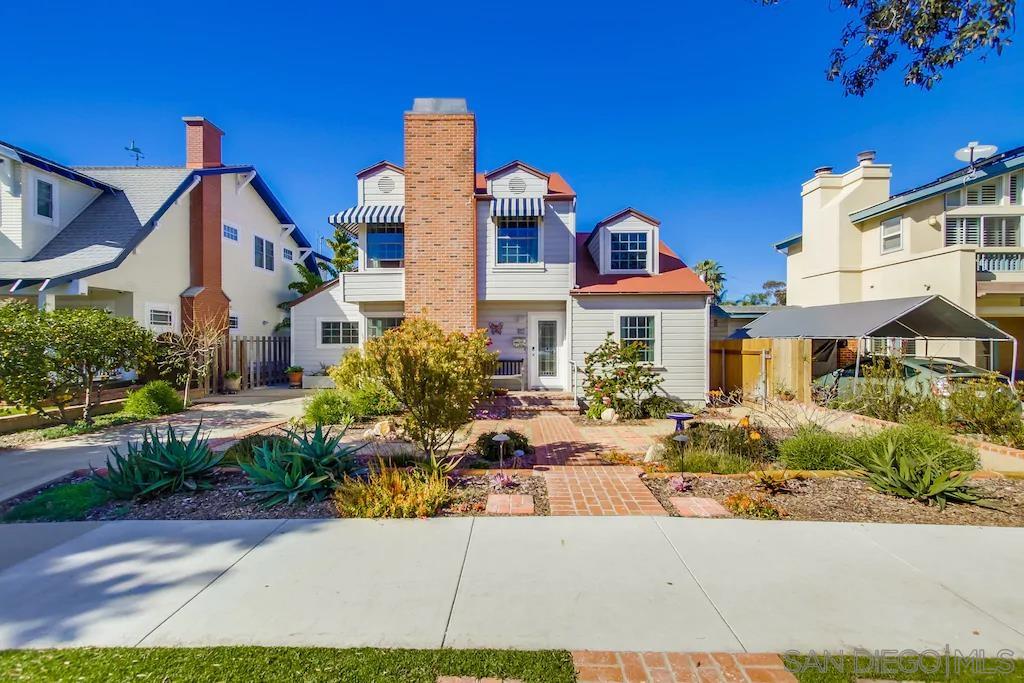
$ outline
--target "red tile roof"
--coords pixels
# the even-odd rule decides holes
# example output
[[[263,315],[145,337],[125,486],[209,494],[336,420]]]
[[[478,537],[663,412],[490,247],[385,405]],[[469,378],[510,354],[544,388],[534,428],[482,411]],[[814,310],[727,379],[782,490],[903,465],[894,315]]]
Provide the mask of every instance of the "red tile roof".
[[[578,233],[576,237],[577,247],[577,257],[576,276],[578,287],[572,290],[572,294],[693,294],[708,295],[712,293],[709,287],[663,242],[659,242],[659,273],[655,275],[621,275],[615,274],[601,275],[585,243],[591,233]]]

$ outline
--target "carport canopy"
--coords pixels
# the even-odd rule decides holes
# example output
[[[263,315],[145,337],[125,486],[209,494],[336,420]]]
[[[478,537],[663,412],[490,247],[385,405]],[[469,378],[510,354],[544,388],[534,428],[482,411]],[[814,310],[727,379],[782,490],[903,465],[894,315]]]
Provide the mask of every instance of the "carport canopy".
[[[730,335],[731,339],[766,338],[843,339],[877,338],[930,339],[948,339],[1017,342],[1014,338],[990,323],[966,311],[939,295],[923,296],[807,307],[787,307],[769,312]]]

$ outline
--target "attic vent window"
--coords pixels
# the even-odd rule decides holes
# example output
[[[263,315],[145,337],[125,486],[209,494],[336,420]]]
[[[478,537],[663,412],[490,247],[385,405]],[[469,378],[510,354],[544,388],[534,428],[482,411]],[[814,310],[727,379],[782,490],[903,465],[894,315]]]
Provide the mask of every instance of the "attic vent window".
[[[526,185],[525,180],[519,177],[515,177],[509,180],[509,190],[514,194],[520,194],[524,193],[526,189]]]
[[[394,191],[395,187],[395,180],[389,176],[383,176],[378,179],[377,186],[379,191],[386,194]]]

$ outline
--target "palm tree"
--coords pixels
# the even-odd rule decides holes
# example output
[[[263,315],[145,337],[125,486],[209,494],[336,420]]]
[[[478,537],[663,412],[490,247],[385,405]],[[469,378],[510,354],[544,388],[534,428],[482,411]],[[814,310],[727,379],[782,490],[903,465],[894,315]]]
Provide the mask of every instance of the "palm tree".
[[[297,262],[295,265],[301,279],[291,283],[287,286],[291,290],[296,291],[299,295],[303,295],[307,294],[323,284],[323,279],[319,273],[311,270],[305,265]]]
[[[716,302],[721,300],[725,290],[725,286],[726,277],[720,265],[714,259],[703,259],[695,265],[694,269],[705,283],[712,291],[715,297]]]

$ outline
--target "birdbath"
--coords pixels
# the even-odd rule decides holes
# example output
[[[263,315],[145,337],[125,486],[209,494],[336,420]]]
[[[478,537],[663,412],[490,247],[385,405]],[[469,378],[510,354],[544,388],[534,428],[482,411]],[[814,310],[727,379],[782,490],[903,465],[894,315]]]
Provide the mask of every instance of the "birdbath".
[[[505,443],[511,439],[507,434],[500,433],[492,437],[492,441],[499,444],[499,472],[503,471],[503,458]]]
[[[675,432],[682,432],[685,428],[685,423],[695,417],[692,413],[668,413],[665,418],[675,420]]]

